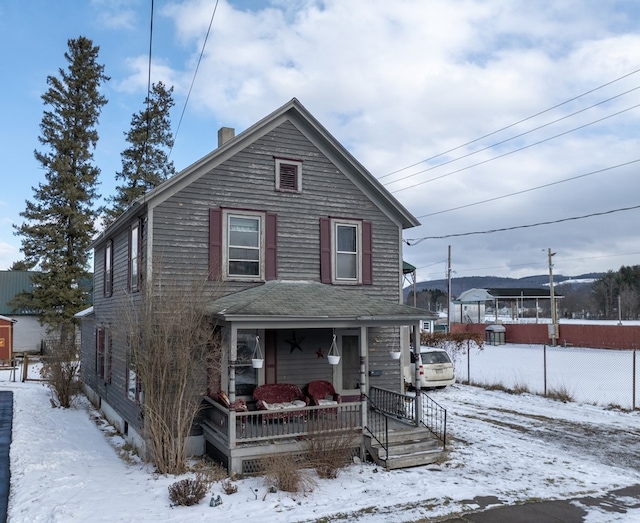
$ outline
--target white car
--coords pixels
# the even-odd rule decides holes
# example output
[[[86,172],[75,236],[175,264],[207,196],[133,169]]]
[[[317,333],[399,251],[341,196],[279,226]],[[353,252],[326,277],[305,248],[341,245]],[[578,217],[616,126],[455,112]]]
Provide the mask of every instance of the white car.
[[[420,346],[420,355],[421,363],[419,367],[420,375],[420,388],[443,388],[455,382],[455,373],[453,364],[446,350],[432,347]],[[415,377],[415,359],[414,352],[410,351],[411,365],[405,367],[405,381],[414,385]]]

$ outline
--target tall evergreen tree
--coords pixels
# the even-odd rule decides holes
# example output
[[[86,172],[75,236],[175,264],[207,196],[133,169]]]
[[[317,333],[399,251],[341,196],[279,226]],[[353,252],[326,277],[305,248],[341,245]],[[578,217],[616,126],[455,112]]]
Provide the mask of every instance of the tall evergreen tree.
[[[89,270],[89,246],[95,231],[94,225],[97,215],[94,204],[98,196],[96,189],[100,170],[93,164],[93,152],[98,140],[97,125],[102,107],[108,102],[99,90],[101,85],[110,79],[104,74],[104,65],[97,63],[99,47],[85,37],[68,40],[68,49],[64,56],[68,63],[67,70],[60,68],[57,76],[47,76],[48,90],[41,96],[46,107],[41,124],[39,140],[44,149],[33,153],[45,172],[46,182],[34,187],[33,201],[26,201],[26,210],[20,214],[25,220],[24,224],[15,227],[17,235],[22,236],[22,249],[26,267],[37,270],[33,277],[34,286],[32,291],[17,297],[18,305],[42,312],[40,322],[61,333],[71,333],[75,314],[87,305]]]
[[[129,146],[121,153],[122,170],[116,173],[116,180],[122,180],[123,184],[116,186],[117,194],[107,199],[109,206],[104,208],[104,222],[109,224],[128,208],[134,200],[156,187],[175,173],[173,162],[169,161],[168,155],[173,145],[173,137],[171,132],[170,109],[175,105],[172,97],[173,87],[168,90],[162,82],[152,85],[151,91],[145,99],[145,109],[132,116],[131,127],[125,134]]]

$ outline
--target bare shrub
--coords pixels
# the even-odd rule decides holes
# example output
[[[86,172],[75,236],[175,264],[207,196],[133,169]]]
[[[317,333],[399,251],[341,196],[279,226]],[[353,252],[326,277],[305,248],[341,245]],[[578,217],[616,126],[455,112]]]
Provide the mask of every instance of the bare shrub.
[[[48,384],[55,395],[57,404],[65,409],[70,407],[74,397],[80,393],[81,389],[81,384],[79,378],[80,362],[77,351],[74,337],[70,335],[65,335],[63,333],[58,336],[48,339],[46,343],[47,349],[47,355],[43,361],[43,365],[41,369],[41,376]]]
[[[359,439],[357,433],[352,429],[345,428],[329,431],[311,431],[308,437],[305,441],[305,447],[308,459],[309,466],[314,469],[320,478],[332,479],[337,477],[340,470],[352,462],[354,452],[359,446]]]
[[[234,484],[229,480],[225,480],[222,484],[222,488],[227,495],[235,494],[238,490],[238,486]]]
[[[548,390],[546,395],[548,398],[563,402],[565,403],[574,401],[574,395],[568,390],[566,386],[562,385],[561,386],[554,388]]]
[[[531,392],[529,386],[525,383],[520,382],[516,382],[514,385],[513,389],[513,393],[519,395],[523,394],[527,394]]]
[[[210,485],[204,476],[200,474],[196,474],[195,478],[189,478],[178,481],[172,484],[168,487],[169,493],[169,497],[172,503],[183,506],[189,506],[197,504],[205,497]]]
[[[314,481],[304,469],[303,471],[301,460],[291,455],[282,454],[280,455],[273,455],[265,459],[263,463],[263,471],[267,485],[282,491],[295,493],[311,491],[315,485]]]
[[[163,474],[180,474],[186,471],[186,444],[195,418],[201,407],[202,398],[206,392],[207,372],[219,360],[220,341],[206,311],[209,294],[205,281],[187,285],[168,278],[164,279],[160,268],[154,265],[153,273],[142,292],[130,295],[121,310],[124,316],[120,323],[129,346],[131,362],[138,380],[145,437],[150,444],[151,457],[158,471]]]

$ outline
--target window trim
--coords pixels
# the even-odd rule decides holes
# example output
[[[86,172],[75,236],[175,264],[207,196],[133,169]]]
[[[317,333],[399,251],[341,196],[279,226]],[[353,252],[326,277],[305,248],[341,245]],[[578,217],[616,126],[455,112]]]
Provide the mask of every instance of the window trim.
[[[232,209],[223,209],[222,214],[222,243],[223,247],[222,252],[222,276],[224,280],[257,281],[265,281],[265,262],[266,250],[265,233],[266,221],[264,212]],[[229,271],[229,264],[230,258],[229,253],[231,246],[229,243],[229,237],[231,218],[242,218],[257,219],[259,229],[258,248],[259,252],[258,259],[258,275],[253,275],[231,274]]]
[[[275,161],[275,187],[276,191],[295,193],[302,193],[302,168],[303,162],[299,160],[278,157],[274,157]],[[295,188],[283,187],[281,185],[282,166],[286,166],[284,165],[294,166],[296,170],[295,177]]]
[[[343,284],[362,285],[362,262],[363,258],[362,251],[362,221],[358,220],[340,219],[332,219],[331,224],[331,248],[332,270],[331,272],[332,282],[338,284]],[[356,235],[356,250],[355,254],[356,260],[355,265],[357,275],[353,278],[338,277],[338,255],[347,253],[338,251],[338,227],[347,227],[354,228]]]
[[[107,241],[105,246],[103,272],[103,295],[106,297],[111,297],[113,293],[113,268],[114,254],[113,250],[114,246],[114,241],[111,239]]]
[[[352,218],[326,216],[320,218],[320,229],[319,234],[320,238],[320,281],[325,284],[354,285],[373,285],[373,233],[371,221]],[[359,224],[358,235],[358,250],[357,270],[359,271],[357,279],[348,279],[336,278],[336,224]]]
[[[137,219],[129,228],[128,251],[128,289],[132,292],[136,292],[140,290],[141,278],[141,247],[142,243],[141,238],[141,233],[142,227],[141,220]],[[135,246],[135,258],[133,248],[134,244],[133,237],[134,230],[136,231]],[[133,272],[134,262],[135,260],[136,273]]]

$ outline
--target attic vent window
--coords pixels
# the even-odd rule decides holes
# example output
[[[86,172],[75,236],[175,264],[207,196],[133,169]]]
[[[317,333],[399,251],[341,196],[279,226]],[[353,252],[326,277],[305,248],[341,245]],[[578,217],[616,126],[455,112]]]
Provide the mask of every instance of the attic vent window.
[[[302,162],[298,160],[293,160],[281,158],[275,158],[275,187],[277,191],[294,192],[302,192]]]

